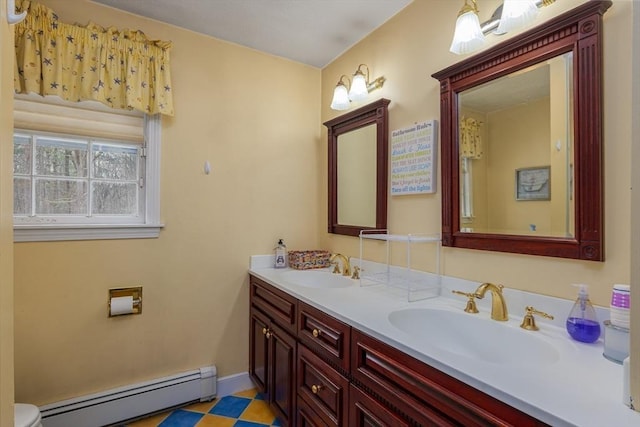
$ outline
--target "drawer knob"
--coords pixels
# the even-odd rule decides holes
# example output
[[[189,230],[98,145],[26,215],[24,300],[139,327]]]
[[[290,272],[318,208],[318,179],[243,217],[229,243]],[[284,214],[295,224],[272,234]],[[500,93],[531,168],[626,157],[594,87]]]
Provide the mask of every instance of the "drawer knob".
[[[312,385],[311,390],[313,394],[316,394],[321,390],[322,386],[320,385],[314,385],[316,384]]]
[[[266,334],[265,335],[267,339],[270,339],[273,334],[271,331],[267,330]]]
[[[268,331],[269,330],[265,327],[263,327],[262,331],[263,335],[266,335]]]
[[[317,338],[320,334],[320,330],[318,329],[313,329],[312,333],[315,338]]]

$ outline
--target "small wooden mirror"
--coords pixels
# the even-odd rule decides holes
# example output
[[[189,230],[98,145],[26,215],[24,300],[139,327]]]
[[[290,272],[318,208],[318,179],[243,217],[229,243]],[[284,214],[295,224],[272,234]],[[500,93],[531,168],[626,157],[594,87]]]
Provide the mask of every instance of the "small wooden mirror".
[[[613,2],[592,0],[533,29],[434,74],[441,87],[442,203],[442,243],[446,246],[599,261],[604,261],[603,208],[602,75],[602,16]]]
[[[372,229],[385,229],[387,222],[388,127],[388,99],[382,99],[324,123],[328,130],[328,233],[358,236],[361,230]]]

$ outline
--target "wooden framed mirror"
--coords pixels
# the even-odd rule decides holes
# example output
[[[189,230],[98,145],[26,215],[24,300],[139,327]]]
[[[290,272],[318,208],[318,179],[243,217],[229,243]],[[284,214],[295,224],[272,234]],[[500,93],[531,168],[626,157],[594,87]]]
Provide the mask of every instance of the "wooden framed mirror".
[[[372,229],[385,229],[387,224],[388,128],[388,108],[389,100],[384,98],[324,123],[328,130],[328,233],[358,236],[361,230]]]
[[[613,2],[592,0],[539,26],[432,75],[440,82],[442,168],[442,245],[455,247],[598,261],[604,261],[602,101],[602,16]],[[506,95],[511,98],[507,106],[504,100]]]

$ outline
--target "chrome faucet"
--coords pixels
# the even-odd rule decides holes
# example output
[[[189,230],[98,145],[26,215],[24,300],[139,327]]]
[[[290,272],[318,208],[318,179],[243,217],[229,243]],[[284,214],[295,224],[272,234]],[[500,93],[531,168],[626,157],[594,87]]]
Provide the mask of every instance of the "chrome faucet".
[[[506,303],[502,292],[503,286],[490,283],[483,283],[478,287],[474,293],[475,298],[483,299],[487,290],[491,292],[492,300],[491,319],[499,321],[508,321],[508,313]]]
[[[335,263],[334,261],[335,258],[338,258],[342,260],[342,275],[346,276],[350,276],[351,275],[351,271],[349,258],[344,255],[338,253],[331,255],[330,262],[335,265],[335,269],[334,267],[333,273],[339,274],[340,273],[340,269],[336,261]]]

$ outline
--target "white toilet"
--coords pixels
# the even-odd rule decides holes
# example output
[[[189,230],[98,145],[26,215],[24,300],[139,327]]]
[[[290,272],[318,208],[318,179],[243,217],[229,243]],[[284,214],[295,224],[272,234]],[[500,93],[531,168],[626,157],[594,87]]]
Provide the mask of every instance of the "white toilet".
[[[41,420],[41,416],[39,410],[36,406],[30,404],[26,404],[16,403],[14,411],[14,427],[42,427]]]

